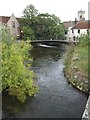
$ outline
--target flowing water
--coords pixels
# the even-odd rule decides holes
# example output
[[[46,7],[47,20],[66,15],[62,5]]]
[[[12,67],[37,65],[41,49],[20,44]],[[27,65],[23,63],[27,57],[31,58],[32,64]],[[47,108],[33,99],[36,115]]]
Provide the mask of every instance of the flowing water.
[[[66,50],[64,45],[57,47],[51,47],[41,46],[41,45],[32,49],[31,54],[33,58],[33,64],[32,68],[35,72],[37,77],[36,83],[38,84],[39,88],[39,92],[36,96],[31,98],[29,96],[26,101],[23,105],[15,99],[12,97],[11,97],[4,93],[3,96],[3,117],[18,118],[81,118],[82,114],[84,110],[87,99],[87,96],[76,89],[69,84],[68,84],[67,80],[64,76],[63,70],[64,66],[64,59],[63,55],[64,55]]]

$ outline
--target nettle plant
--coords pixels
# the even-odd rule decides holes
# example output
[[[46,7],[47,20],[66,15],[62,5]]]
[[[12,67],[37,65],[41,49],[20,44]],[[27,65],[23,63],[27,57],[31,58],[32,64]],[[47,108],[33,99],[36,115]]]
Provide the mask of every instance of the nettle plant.
[[[38,90],[38,88],[36,84],[35,84],[33,79],[35,74],[34,73],[32,70],[30,70],[32,59],[29,52],[31,48],[30,44],[28,42],[26,43],[23,41],[17,42],[14,37],[10,36],[6,28],[2,29],[2,40],[0,44],[2,44],[2,58],[1,62],[2,66],[2,92],[3,90],[8,92],[10,96],[11,95],[17,97],[18,100],[22,102],[24,102],[26,100],[26,96],[28,95],[30,96],[34,96]]]

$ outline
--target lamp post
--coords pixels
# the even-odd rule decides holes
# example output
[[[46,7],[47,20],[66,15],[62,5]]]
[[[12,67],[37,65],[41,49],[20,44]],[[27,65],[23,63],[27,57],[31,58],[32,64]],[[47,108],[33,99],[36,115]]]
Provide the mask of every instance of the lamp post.
[[[22,30],[20,33],[20,40],[23,39],[23,35],[24,35]]]

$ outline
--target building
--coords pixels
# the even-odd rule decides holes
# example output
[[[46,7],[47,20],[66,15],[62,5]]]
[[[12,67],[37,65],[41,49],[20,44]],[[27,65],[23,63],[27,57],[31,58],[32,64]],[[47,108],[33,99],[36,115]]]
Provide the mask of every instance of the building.
[[[80,35],[83,34],[88,34],[90,26],[90,21],[89,20],[85,20],[85,11],[81,10],[79,11],[78,12],[78,18],[75,18],[75,21],[68,21],[63,23],[66,30],[65,35],[65,39],[71,41],[75,41],[79,40]]]
[[[6,26],[7,26],[8,30],[9,28],[10,34],[16,35],[16,36],[20,35],[20,27],[19,18],[16,18],[13,13],[10,17],[2,16],[0,16],[0,23]]]
[[[88,34],[89,32],[90,25],[90,21],[88,20],[84,20],[86,21],[81,21],[76,24],[76,25],[71,28],[73,37],[74,42],[75,41],[79,39],[77,38],[79,38],[81,34]]]
[[[64,22],[65,32],[65,39],[71,41],[72,39],[72,33],[71,29],[77,22],[75,18],[75,21],[68,21]]]

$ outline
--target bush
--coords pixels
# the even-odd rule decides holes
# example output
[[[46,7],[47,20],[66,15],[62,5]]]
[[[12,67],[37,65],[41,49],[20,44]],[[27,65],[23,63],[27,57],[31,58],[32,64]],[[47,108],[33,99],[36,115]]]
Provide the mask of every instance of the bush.
[[[79,45],[84,46],[88,45],[89,41],[89,36],[85,34],[82,34],[79,39],[80,39],[80,41]]]
[[[38,91],[38,87],[36,85],[33,80],[34,74],[35,73],[31,70],[29,70],[29,69],[31,65],[32,58],[30,57],[29,52],[28,52],[31,48],[30,44],[26,43],[23,41],[19,42],[15,41],[15,37],[14,39],[13,37],[9,35],[8,31],[4,28],[3,30],[2,28],[2,41],[0,41],[0,46],[1,44],[0,48],[2,45],[2,51],[1,55],[2,59],[1,61],[2,67],[2,91],[4,90],[8,92],[11,95],[17,97],[17,99],[21,101],[22,102],[24,102],[26,98],[27,95],[32,96]]]

